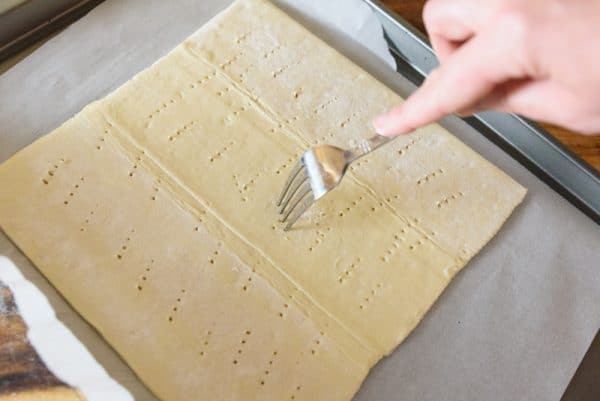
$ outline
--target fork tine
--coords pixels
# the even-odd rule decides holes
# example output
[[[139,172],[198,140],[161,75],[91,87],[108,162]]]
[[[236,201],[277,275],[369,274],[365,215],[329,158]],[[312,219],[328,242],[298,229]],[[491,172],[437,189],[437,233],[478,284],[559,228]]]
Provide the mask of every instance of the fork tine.
[[[315,202],[314,198],[312,196],[306,199],[305,199],[303,203],[297,208],[295,213],[291,216],[286,225],[284,228],[284,231],[289,231],[291,228],[302,214]]]
[[[283,215],[282,219],[281,217],[281,222],[285,222],[290,215],[294,210],[299,203],[310,193],[312,198],[312,190],[309,182],[307,182],[302,186],[302,190],[298,191],[297,193],[288,203],[290,206],[285,209]]]
[[[309,178],[303,168],[303,170],[301,173],[297,175],[295,179],[290,186],[290,188],[287,192],[280,206],[279,213],[283,214],[290,202],[298,192],[302,186],[309,182]]]
[[[280,206],[283,200],[285,195],[293,181],[296,177],[303,169],[303,165],[302,160],[299,160],[294,166],[284,185],[283,189],[278,200],[276,204],[276,206]]]

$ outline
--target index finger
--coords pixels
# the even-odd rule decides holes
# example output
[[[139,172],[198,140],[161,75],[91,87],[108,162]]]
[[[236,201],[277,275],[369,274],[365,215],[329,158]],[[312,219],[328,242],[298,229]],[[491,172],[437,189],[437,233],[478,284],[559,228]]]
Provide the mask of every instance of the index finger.
[[[448,114],[467,109],[488,95],[498,85],[506,81],[525,77],[524,62],[518,59],[520,53],[515,48],[514,42],[507,41],[505,36],[493,30],[488,30],[474,37],[462,46],[428,77],[423,85],[398,108],[374,121],[375,128],[379,134],[390,136],[405,134],[419,127],[436,121]]]

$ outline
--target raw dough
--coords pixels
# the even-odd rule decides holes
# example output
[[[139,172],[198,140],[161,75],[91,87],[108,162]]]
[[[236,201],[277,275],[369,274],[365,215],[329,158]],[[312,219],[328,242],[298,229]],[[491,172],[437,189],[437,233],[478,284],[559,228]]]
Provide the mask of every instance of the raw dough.
[[[400,102],[398,96],[330,48],[269,3],[261,0],[240,0],[163,58],[107,97],[92,104],[49,135],[34,143],[0,166],[0,225],[75,307],[105,337],[160,398],[172,401],[193,398],[205,400],[350,400],[375,362],[393,350],[414,328],[454,275],[496,232],[524,196],[526,190],[436,124],[397,141],[356,164],[342,185],[312,208],[292,232],[284,233],[278,223],[274,202],[292,164],[309,145],[324,143],[344,145],[371,134],[370,118]]]

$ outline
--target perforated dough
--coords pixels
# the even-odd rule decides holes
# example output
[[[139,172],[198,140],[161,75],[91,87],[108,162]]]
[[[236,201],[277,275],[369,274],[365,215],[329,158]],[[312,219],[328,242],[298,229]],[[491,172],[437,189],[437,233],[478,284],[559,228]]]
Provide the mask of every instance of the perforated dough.
[[[325,400],[350,400],[375,362],[393,350],[412,330],[453,277],[496,232],[524,196],[526,190],[436,124],[397,141],[356,164],[342,185],[312,208],[292,232],[282,232],[273,203],[292,164],[310,144],[329,143],[347,146],[351,141],[371,134],[370,118],[402,101],[398,96],[301,27],[266,1],[240,0],[167,55],[107,97],[86,107],[83,111],[0,166],[0,225],[72,304],[106,338],[156,394],[164,400]]]

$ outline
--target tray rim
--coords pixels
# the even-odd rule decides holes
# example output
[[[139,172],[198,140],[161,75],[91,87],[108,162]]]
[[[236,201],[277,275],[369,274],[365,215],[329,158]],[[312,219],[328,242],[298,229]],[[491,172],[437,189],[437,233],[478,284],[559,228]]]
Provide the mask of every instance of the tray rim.
[[[37,11],[36,8],[43,0],[26,0],[13,6],[0,13],[0,23],[9,19],[15,19],[22,28],[14,36],[4,40],[0,40],[0,63],[7,60],[41,40],[50,37],[53,33],[65,28],[70,24],[81,18],[104,0],[78,0],[68,5],[57,7],[50,6],[50,10],[43,13]]]

